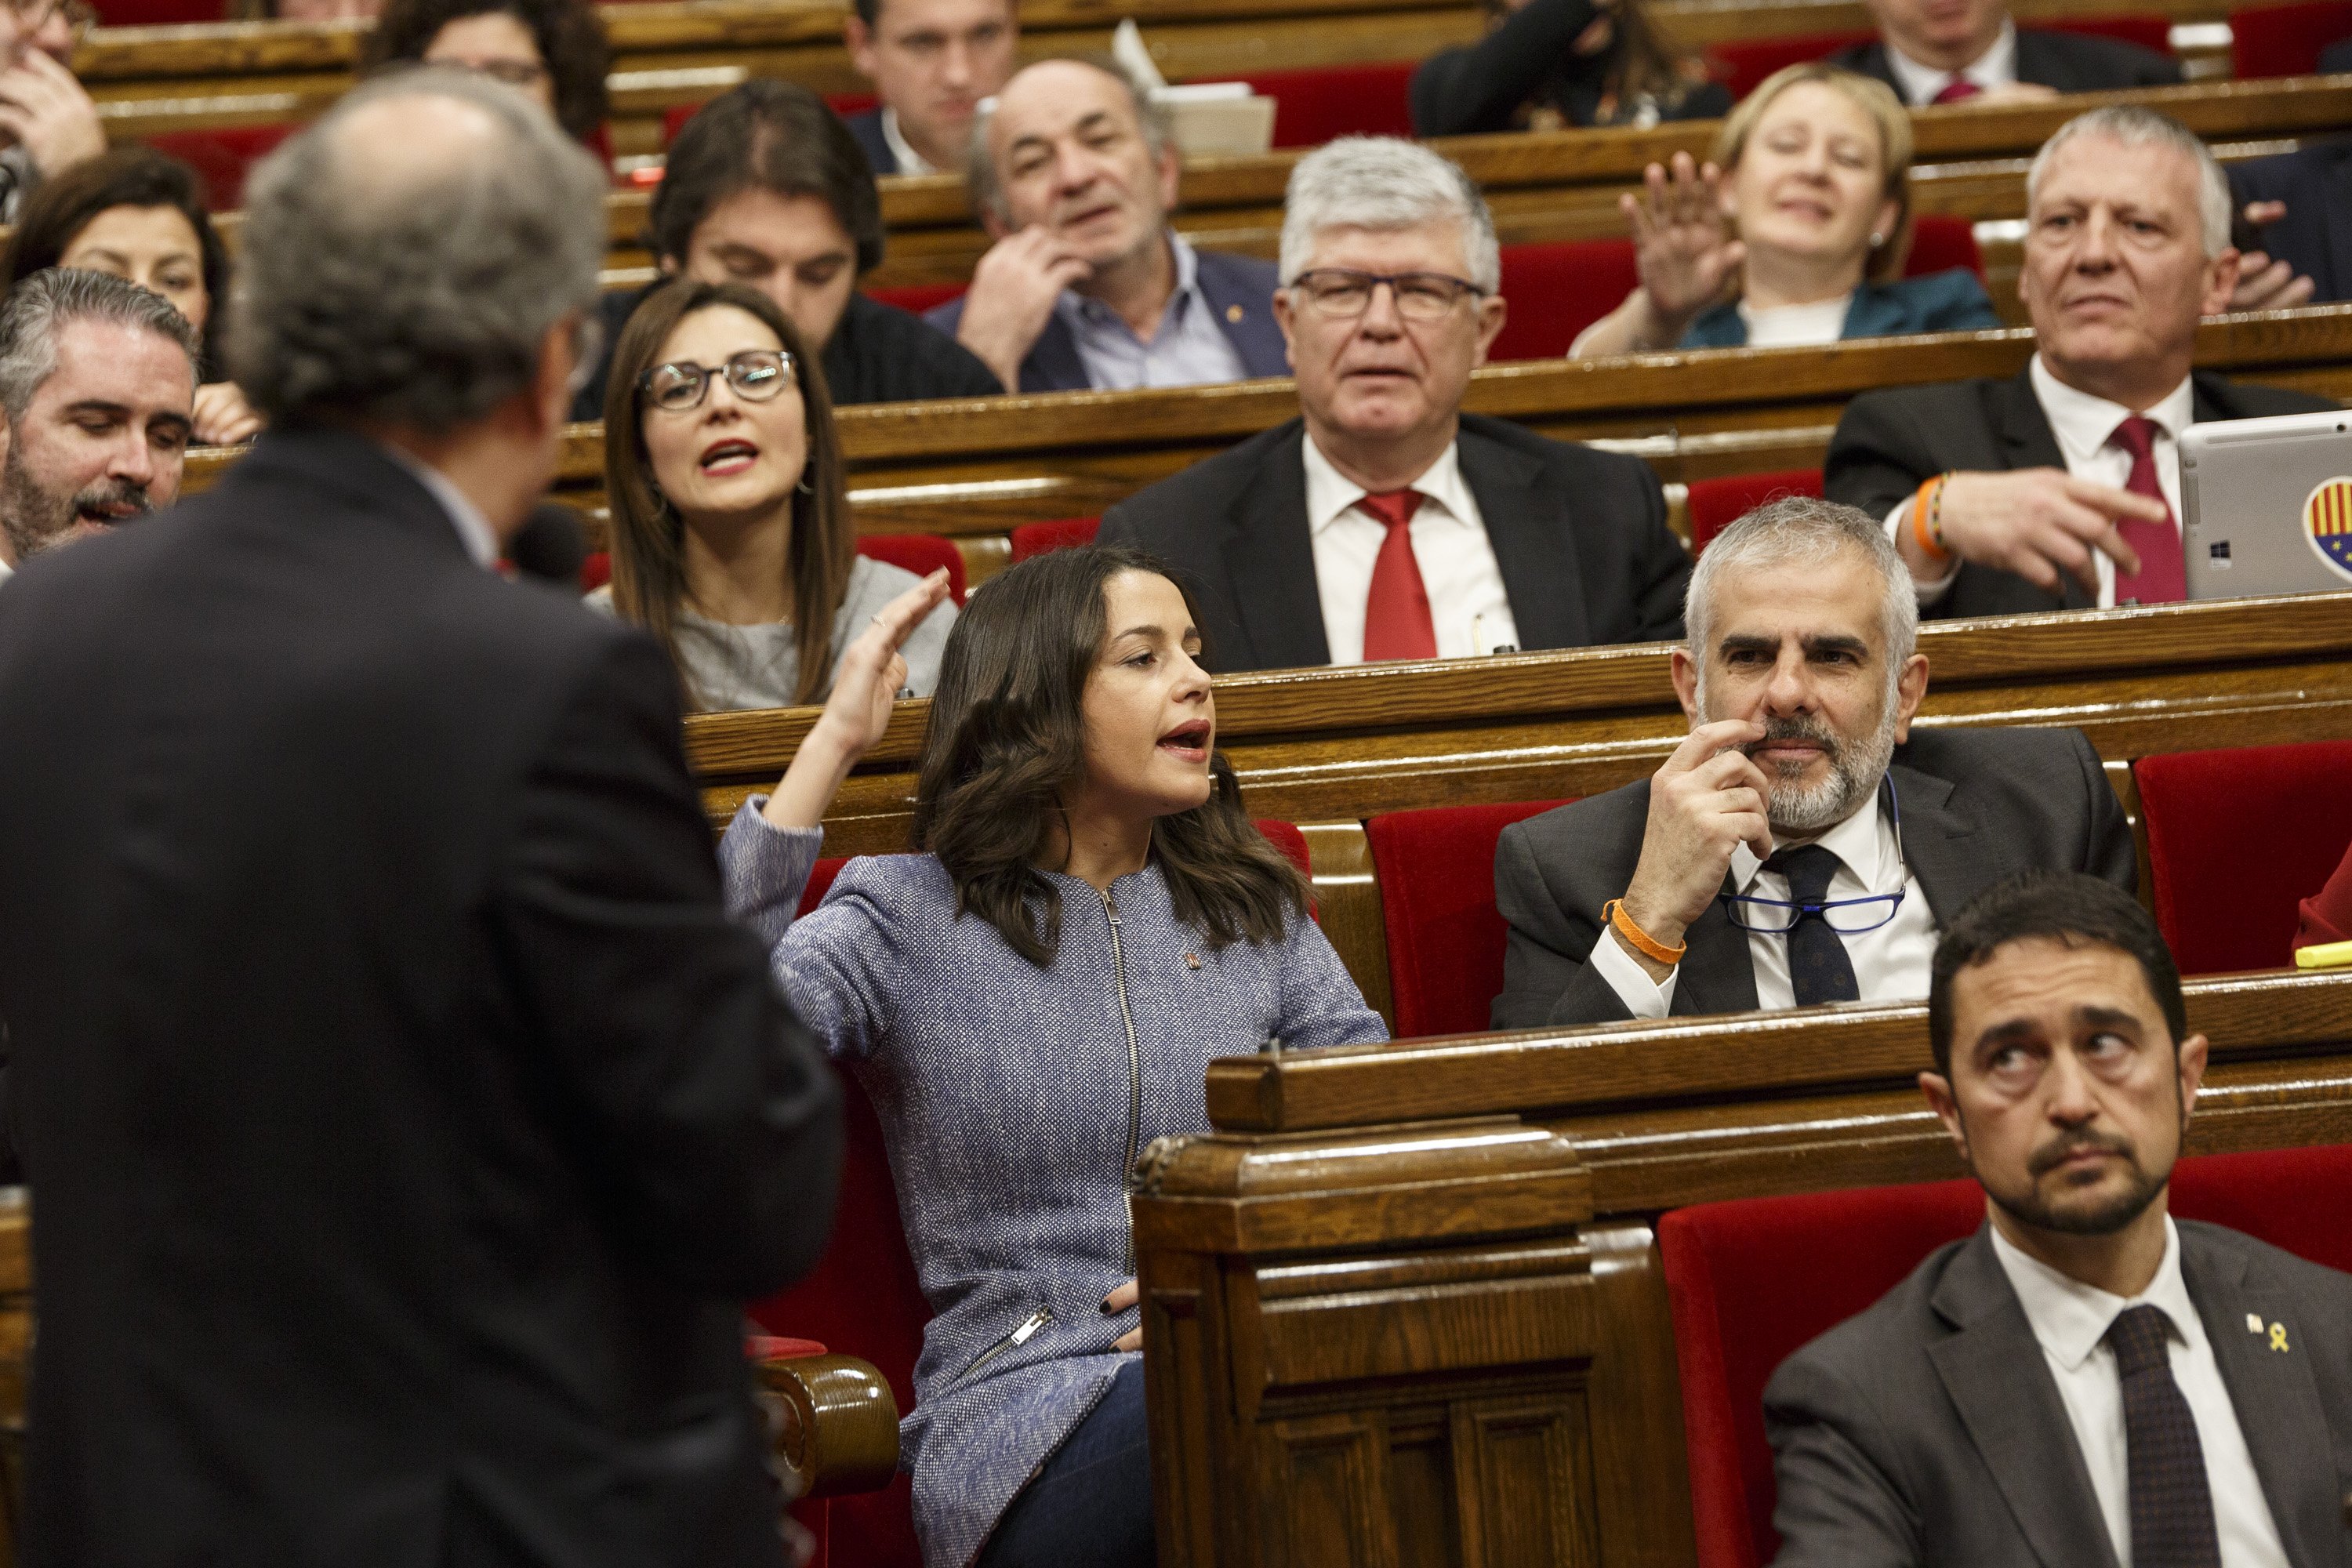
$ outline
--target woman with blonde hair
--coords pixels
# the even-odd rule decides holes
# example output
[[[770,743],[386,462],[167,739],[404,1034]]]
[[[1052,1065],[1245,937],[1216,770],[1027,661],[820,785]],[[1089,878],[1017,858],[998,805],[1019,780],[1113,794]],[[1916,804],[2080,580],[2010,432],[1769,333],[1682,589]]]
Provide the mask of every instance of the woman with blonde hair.
[[[1636,245],[1640,283],[1618,309],[1585,331],[1570,351],[1573,358],[1676,348],[1815,344],[1855,338],[1990,328],[2000,324],[1979,279],[1964,268],[1912,279],[1901,276],[1911,221],[1910,118],[1884,83],[1816,61],[1786,68],[1767,79],[1726,119],[1705,166],[1678,153],[1671,169],[1650,164],[1643,191],[1621,198]]]
[[[692,707],[707,711],[823,702],[851,640],[878,610],[918,583],[911,573],[856,554],[831,405],[822,373],[793,323],[768,296],[742,285],[677,280],[652,293],[628,321],[614,351],[605,405],[605,463],[613,535],[613,583],[588,602],[648,629],[671,654]],[[942,602],[912,632],[904,648],[913,694],[929,693],[956,608]]]

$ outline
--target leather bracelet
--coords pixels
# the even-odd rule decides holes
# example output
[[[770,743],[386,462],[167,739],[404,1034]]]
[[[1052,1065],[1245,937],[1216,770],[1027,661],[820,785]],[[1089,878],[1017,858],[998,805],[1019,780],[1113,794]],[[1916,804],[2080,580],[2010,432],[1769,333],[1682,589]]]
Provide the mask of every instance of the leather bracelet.
[[[1671,966],[1677,965],[1687,952],[1687,943],[1669,947],[1658,942],[1640,928],[1623,908],[1622,899],[1609,900],[1603,907],[1603,914],[1614,930],[1627,940],[1637,951],[1655,963]]]
[[[1951,475],[1947,473],[1937,475],[1922,483],[1912,500],[1912,525],[1915,541],[1932,561],[1940,563],[1950,560],[1950,552],[1943,538],[1940,523],[1940,506],[1945,486]]]

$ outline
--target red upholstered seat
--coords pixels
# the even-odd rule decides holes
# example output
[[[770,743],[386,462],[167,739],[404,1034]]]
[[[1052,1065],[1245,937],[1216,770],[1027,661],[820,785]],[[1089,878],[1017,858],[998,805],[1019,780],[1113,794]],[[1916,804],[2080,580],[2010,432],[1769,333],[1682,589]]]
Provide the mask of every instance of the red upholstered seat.
[[[1700,1568],[1756,1568],[1776,1553],[1771,1457],[1762,1421],[1762,1389],[1782,1360],[1823,1331],[1868,1307],[1904,1279],[1933,1248],[1972,1233],[1984,1213],[1980,1188],[1966,1181],[1721,1203],[1676,1211],[1660,1220],[1658,1237],[1672,1307],[1682,1388]],[[2176,1169],[2169,1202],[2174,1215],[2229,1226],[2330,1268],[2352,1269],[2352,1229],[2340,1219],[2352,1197],[2352,1144],[2183,1160]]]
[[[939,305],[961,297],[968,291],[969,284],[958,282],[872,288],[863,290],[872,299],[919,315]]]
[[[1091,544],[1099,530],[1099,516],[1034,522],[1014,527],[1011,534],[1011,559],[1016,563],[1055,550]]]
[[[1262,72],[1242,77],[1255,92],[1277,101],[1271,144],[1277,148],[1313,147],[1345,134],[1411,137],[1412,133],[1408,99],[1409,83],[1418,61],[1403,60]]]
[[[107,28],[218,23],[229,18],[224,0],[98,0],[98,25]]]
[[[2165,754],[2144,758],[2133,765],[2148,838],[2154,913],[2183,973],[2194,975],[2291,964],[2298,903],[2324,886],[2352,842],[2352,817],[2342,805],[2352,781],[2352,742],[2319,742],[2301,744]]]
[[[2233,75],[2241,79],[2305,75],[2316,72],[2320,52],[2328,45],[2352,35],[2352,0],[2307,0],[2304,3],[2234,9],[2230,16]]]
[[[1491,1003],[1502,987],[1506,925],[1496,906],[1494,866],[1499,835],[1506,826],[1564,803],[1548,801],[1433,808],[1374,816],[1365,825],[1382,900],[1397,1037],[1479,1032],[1488,1028]]]
[[[845,118],[863,112],[875,107],[879,100],[870,93],[827,94],[825,101],[835,114]],[[682,128],[703,106],[698,103],[674,106],[664,113],[662,144],[666,148],[672,143]]]
[[[966,574],[962,555],[952,541],[927,535],[861,535],[856,542],[858,553],[922,574],[944,566],[950,571],[950,592],[955,602],[961,607],[966,595]],[[583,558],[581,577],[583,594],[589,593],[611,581],[612,570],[609,552],[593,552]]]
[[[252,167],[300,127],[294,122],[162,132],[144,138],[153,149],[189,164],[200,176],[210,212],[235,211],[243,205],[243,184]],[[214,20],[218,18],[218,5],[214,6]]]
[[[1712,539],[1733,521],[1768,501],[1791,496],[1821,497],[1822,474],[1820,469],[1798,469],[1735,476],[1691,482],[1686,489],[1694,554],[1703,551]]]
[[[1506,245],[1501,247],[1501,292],[1508,306],[1505,324],[1489,352],[1494,361],[1564,357],[1577,334],[1620,305],[1639,280],[1630,239],[1613,239]]]
[[[1876,35],[1867,30],[1834,32],[1717,43],[1706,51],[1712,76],[1726,85],[1735,100],[1743,98],[1775,71],[1788,66],[1825,58],[1853,45],[1868,42]],[[2170,19],[2159,14],[2038,19],[2035,26],[2041,29],[2112,37],[2162,53],[2169,52]]]
[[[1915,221],[1911,246],[1905,261],[1904,275],[1912,278],[1964,267],[1984,282],[1985,272],[1972,222],[1966,218],[1943,215],[1920,215]]]

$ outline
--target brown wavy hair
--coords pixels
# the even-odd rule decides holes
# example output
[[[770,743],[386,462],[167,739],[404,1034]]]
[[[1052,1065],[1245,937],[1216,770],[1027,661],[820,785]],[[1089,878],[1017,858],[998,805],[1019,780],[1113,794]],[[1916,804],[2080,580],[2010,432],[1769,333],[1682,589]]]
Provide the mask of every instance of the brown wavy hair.
[[[971,913],[992,923],[1013,951],[1043,968],[1057,952],[1062,913],[1059,889],[1036,866],[1048,852],[1066,794],[1085,773],[1084,694],[1107,637],[1106,588],[1122,572],[1174,575],[1139,551],[1092,545],[1047,553],[1013,567],[971,597],[948,638],[921,757],[913,821],[914,844],[935,854],[955,884],[958,914]],[[1149,854],[1169,888],[1174,913],[1216,950],[1241,940],[1264,944],[1280,940],[1288,921],[1307,912],[1307,887],[1295,865],[1265,840],[1246,815],[1230,763],[1213,752],[1211,797],[1202,805],[1157,820]]]
[[[572,137],[583,142],[590,140],[607,118],[610,51],[604,25],[595,6],[585,0],[389,0],[362,46],[362,69],[368,73],[397,63],[421,61],[444,26],[478,15],[509,15],[530,31],[551,83],[554,118]]]
[[[794,641],[799,662],[799,702],[821,701],[831,686],[834,621],[847,593],[856,546],[830,398],[822,370],[792,321],[770,298],[743,285],[679,279],[655,290],[637,306],[617,340],[609,373],[604,414],[604,456],[613,542],[613,601],[618,615],[649,631],[670,655],[692,706],[701,706],[675,649],[676,617],[686,596],[683,520],[658,488],[644,439],[646,412],[640,383],[679,323],[698,310],[728,305],[751,314],[771,329],[790,356],[803,405],[806,453],[802,490],[793,495],[787,557],[792,577]]]

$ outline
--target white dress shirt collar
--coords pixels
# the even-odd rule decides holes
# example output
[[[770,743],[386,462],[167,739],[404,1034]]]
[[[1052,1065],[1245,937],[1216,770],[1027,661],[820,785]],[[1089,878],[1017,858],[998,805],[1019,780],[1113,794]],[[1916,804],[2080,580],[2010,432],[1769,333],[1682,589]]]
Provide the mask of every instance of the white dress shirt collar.
[[[2182,1276],[2178,1232],[2168,1215],[2165,1220],[2165,1252],[2150,1284],[2137,1297],[2124,1298],[2073,1279],[2023,1251],[2010,1241],[1996,1224],[1990,1227],[1994,1248],[2038,1342],[2059,1365],[2070,1371],[2080,1368],[2101,1343],[2117,1315],[2130,1307],[2147,1303],[2163,1310],[2176,1337],[2192,1351],[2203,1351],[2204,1330]]]
[[[897,164],[897,173],[905,175],[928,175],[940,172],[911,146],[902,134],[895,110],[886,106],[880,110],[879,120],[884,138]]]
[[[2104,448],[2118,426],[2137,411],[2073,387],[2056,378],[2037,353],[2030,363],[2029,374],[2037,397],[2071,470]],[[2175,441],[2193,419],[2193,381],[2186,376],[2172,391],[2146,411],[2144,416],[2160,427],[2160,437]]]
[[[1905,879],[1898,838],[1881,807],[1884,787],[1874,790],[1864,804],[1825,832],[1811,839],[1775,837],[1776,848],[1815,843],[1828,849],[1874,896],[1900,890]],[[1738,893],[1750,896],[1764,863],[1744,843],[1734,848],[1729,869]]]
[[[497,535],[489,523],[464,493],[437,469],[394,446],[379,443],[380,448],[418,480],[442,507],[469,556],[480,566],[487,569],[494,565],[501,552]]]
[[[0,561],[0,583],[5,583],[13,574],[15,569],[11,564],[5,561]]]
[[[1311,535],[1324,533],[1369,492],[1344,475],[1321,453],[1310,431],[1304,439],[1307,515]],[[1449,444],[1439,456],[1409,487],[1443,511],[1449,521],[1468,528],[1480,528],[1479,514],[1459,467],[1458,441]]]
[[[1944,71],[1911,59],[1890,41],[1885,45],[1889,66],[1909,104],[1928,105],[1953,80],[1964,78],[1984,90],[2015,84],[2016,28],[2012,20],[2005,19],[1998,37],[1978,59],[1954,72]]]

